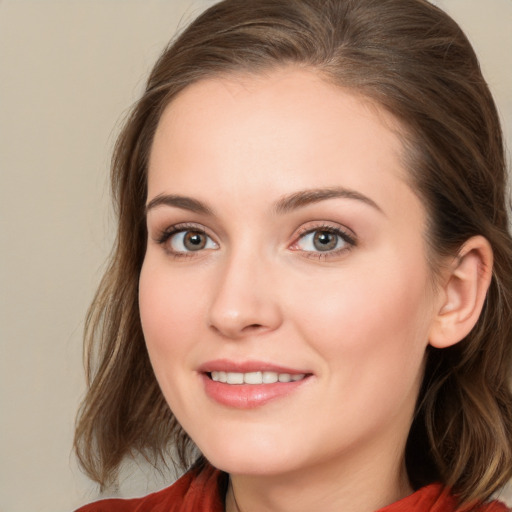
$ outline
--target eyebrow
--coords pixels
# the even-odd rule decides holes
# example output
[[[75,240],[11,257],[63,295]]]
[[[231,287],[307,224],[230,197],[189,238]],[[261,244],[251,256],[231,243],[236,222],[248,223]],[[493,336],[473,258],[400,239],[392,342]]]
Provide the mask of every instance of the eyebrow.
[[[206,215],[213,215],[212,209],[202,202],[192,198],[185,196],[170,194],[160,194],[151,200],[145,207],[145,213],[147,214],[150,210],[163,205],[182,209]]]
[[[370,206],[383,214],[385,214],[377,203],[368,197],[356,191],[340,187],[332,187],[330,188],[310,189],[299,191],[283,197],[275,204],[275,212],[281,214],[286,213],[292,210],[300,208],[326,200],[337,198],[350,199],[360,201]]]
[[[384,213],[377,203],[368,197],[356,191],[340,187],[329,187],[331,188],[309,189],[295,192],[289,195],[284,196],[277,201],[274,206],[275,213],[282,214],[326,200],[338,198],[349,199],[360,201],[372,207],[384,215]],[[160,206],[168,206],[182,209],[206,215],[214,215],[213,210],[204,203],[191,197],[172,194],[160,194],[154,198],[146,205],[145,210],[146,215],[151,210]]]

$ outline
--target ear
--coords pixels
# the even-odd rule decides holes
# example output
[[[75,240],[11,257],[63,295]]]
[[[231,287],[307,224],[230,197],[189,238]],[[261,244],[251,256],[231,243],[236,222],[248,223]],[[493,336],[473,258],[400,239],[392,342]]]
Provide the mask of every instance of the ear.
[[[492,276],[493,252],[489,243],[483,236],[476,236],[469,239],[461,248],[457,256],[448,268],[443,280],[444,284],[439,292],[439,302],[436,315],[430,331],[429,342],[433,347],[444,348],[454,345],[466,337],[475,325],[481,313]]]

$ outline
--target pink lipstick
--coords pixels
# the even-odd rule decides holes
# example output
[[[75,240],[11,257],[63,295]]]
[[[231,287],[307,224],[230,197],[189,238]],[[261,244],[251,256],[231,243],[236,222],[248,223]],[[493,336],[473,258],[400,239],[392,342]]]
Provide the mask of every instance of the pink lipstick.
[[[285,367],[258,361],[250,361],[241,363],[225,360],[217,360],[203,364],[199,369],[207,395],[216,402],[231,407],[243,409],[254,408],[265,404],[272,400],[286,396],[295,391],[311,377],[310,372]]]

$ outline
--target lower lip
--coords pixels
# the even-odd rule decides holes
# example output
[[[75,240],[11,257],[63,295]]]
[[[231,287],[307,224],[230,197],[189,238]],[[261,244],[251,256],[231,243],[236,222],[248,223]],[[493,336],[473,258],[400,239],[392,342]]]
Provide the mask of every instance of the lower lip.
[[[206,374],[201,374],[207,396],[220,404],[231,407],[241,409],[249,409],[258,407],[276,399],[284,397],[288,395],[296,390],[310,378],[308,376],[301,380],[284,383],[278,382],[271,384],[237,384],[233,385],[214,381]]]

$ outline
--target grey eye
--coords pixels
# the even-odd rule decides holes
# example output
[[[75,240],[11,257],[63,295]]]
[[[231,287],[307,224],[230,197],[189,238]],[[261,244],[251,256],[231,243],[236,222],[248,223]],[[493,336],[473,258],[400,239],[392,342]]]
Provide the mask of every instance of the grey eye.
[[[326,252],[343,248],[348,243],[340,235],[334,232],[323,230],[317,230],[310,232],[301,237],[297,244],[301,250],[308,252]]]

